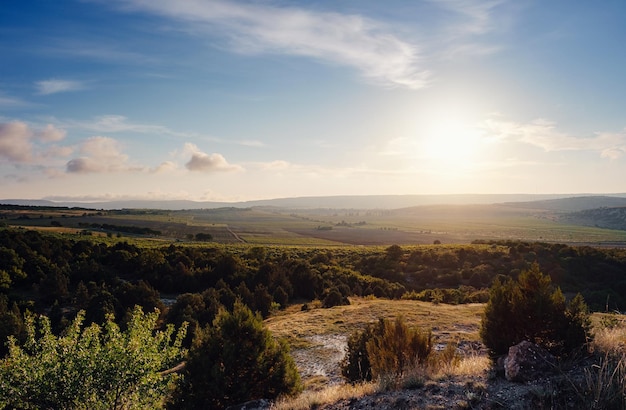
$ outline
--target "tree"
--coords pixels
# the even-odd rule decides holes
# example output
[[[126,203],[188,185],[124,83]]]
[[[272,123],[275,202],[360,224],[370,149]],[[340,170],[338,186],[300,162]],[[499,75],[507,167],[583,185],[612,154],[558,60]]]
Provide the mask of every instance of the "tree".
[[[566,353],[583,346],[587,341],[590,326],[587,308],[582,296],[578,295],[567,305],[560,288],[553,287],[550,277],[541,272],[539,265],[535,263],[530,269],[522,272],[516,281],[509,278],[503,282],[496,278],[490,290],[490,297],[484,312],[480,332],[482,340],[495,356],[506,353],[509,347],[526,340],[541,345],[557,354]]]
[[[213,325],[198,335],[189,354],[183,377],[175,398],[175,408],[222,408],[238,403],[261,398],[272,399],[282,394],[293,394],[301,390],[300,378],[294,362],[285,343],[275,341],[269,331],[264,327],[260,314],[255,314],[245,305],[237,300],[231,313],[223,309],[214,320]]]
[[[153,333],[159,315],[158,311],[145,315],[140,308],[136,306],[126,331],[121,331],[110,315],[103,326],[94,323],[87,327],[83,327],[84,313],[80,312],[61,337],[52,334],[49,318],[42,316],[37,319],[31,314],[26,314],[25,323],[27,337],[24,346],[19,346],[11,336],[8,343],[9,355],[0,361],[0,408],[39,408],[74,409],[82,408],[97,409],[130,409],[163,408],[165,401],[173,387],[176,376],[163,371],[181,362],[185,352],[180,348],[187,327],[182,326],[174,337],[174,326],[169,326],[166,330]]]

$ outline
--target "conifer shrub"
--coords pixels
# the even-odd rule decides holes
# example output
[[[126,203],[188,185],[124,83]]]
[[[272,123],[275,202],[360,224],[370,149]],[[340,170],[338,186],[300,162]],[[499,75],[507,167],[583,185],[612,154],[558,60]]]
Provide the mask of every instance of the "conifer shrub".
[[[567,304],[560,288],[552,286],[550,277],[541,272],[539,265],[535,263],[527,270],[522,272],[516,280],[508,278],[503,281],[497,277],[490,290],[490,298],[485,308],[480,331],[481,339],[494,356],[507,353],[509,347],[526,340],[541,345],[557,355],[566,354],[585,346],[589,338],[590,322],[588,310],[583,298],[579,294]]]
[[[232,312],[222,309],[210,327],[198,333],[189,354],[182,381],[174,398],[173,408],[223,408],[236,404],[258,399],[273,399],[281,395],[291,395],[301,391],[301,383],[294,360],[290,355],[288,346],[283,341],[276,341],[265,327],[259,313],[255,314],[240,301],[236,301]]]

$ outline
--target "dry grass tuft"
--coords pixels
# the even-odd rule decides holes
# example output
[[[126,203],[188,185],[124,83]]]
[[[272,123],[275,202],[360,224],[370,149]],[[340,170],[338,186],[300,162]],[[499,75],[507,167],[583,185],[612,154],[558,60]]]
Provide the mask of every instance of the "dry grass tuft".
[[[281,399],[272,405],[272,410],[306,410],[314,408],[321,405],[334,403],[340,400],[347,399],[358,398],[373,394],[378,391],[378,385],[375,383],[363,383],[361,384],[348,384],[334,385],[318,391],[306,391],[295,398],[287,398]]]
[[[462,357],[456,364],[448,366],[443,366],[438,373],[444,376],[481,376],[486,374],[490,370],[492,363],[488,356],[471,355],[473,356]]]
[[[626,353],[626,326],[617,326],[613,327],[606,327],[595,331],[594,338],[590,348],[595,352],[603,353],[612,355],[622,353]]]

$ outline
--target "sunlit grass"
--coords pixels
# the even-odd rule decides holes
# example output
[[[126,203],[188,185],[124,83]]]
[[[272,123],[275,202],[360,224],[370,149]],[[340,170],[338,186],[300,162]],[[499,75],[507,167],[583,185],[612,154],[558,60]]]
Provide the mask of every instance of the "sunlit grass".
[[[315,391],[306,391],[297,397],[284,399],[278,401],[272,405],[271,410],[309,410],[327,404],[334,403],[340,400],[347,399],[358,398],[376,393],[379,387],[377,383],[371,382],[372,383],[353,384],[344,384],[329,386],[321,390]]]

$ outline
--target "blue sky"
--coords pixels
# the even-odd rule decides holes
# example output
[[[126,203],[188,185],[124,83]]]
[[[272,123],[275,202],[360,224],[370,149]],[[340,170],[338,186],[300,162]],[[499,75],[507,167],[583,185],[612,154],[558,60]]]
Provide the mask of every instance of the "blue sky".
[[[71,200],[142,199],[179,199],[232,201],[299,196],[397,194],[518,193],[626,193],[626,51],[626,2],[613,0],[598,2],[549,1],[391,0],[294,1],[146,0],[7,0],[0,15],[0,198]]]

